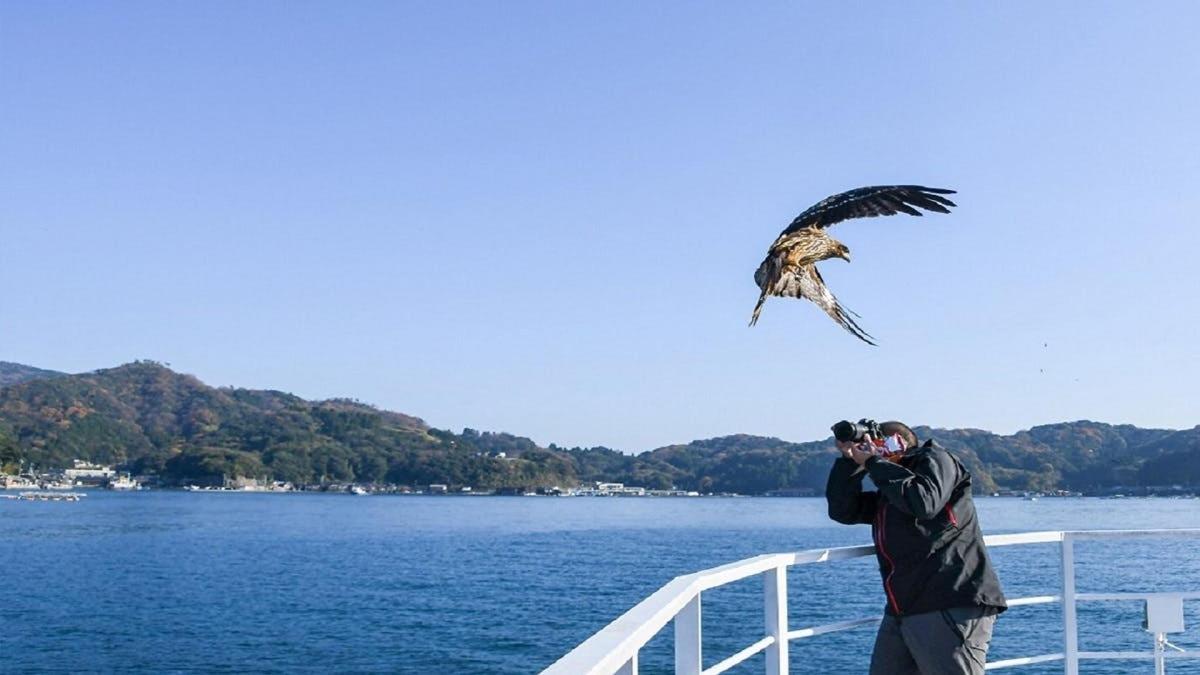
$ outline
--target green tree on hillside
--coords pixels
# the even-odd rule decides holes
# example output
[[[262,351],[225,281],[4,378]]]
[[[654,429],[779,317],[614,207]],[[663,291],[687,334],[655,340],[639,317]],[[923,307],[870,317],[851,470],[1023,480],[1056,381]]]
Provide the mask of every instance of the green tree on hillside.
[[[267,472],[257,454],[222,448],[203,448],[180,453],[166,462],[164,468],[166,476],[180,482],[194,481],[198,482],[215,483],[220,482],[222,478],[249,477],[256,478],[265,476]]]
[[[19,472],[20,463],[22,458],[22,454],[19,447],[9,434],[0,428],[0,473],[7,473],[14,474]]]

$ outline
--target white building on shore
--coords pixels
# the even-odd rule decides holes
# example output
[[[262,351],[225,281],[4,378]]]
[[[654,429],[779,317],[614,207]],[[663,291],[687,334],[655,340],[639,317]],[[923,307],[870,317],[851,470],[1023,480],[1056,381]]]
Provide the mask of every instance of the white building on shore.
[[[95,464],[82,460],[75,459],[73,468],[67,469],[63,472],[66,479],[71,482],[102,483],[109,481],[115,477],[116,473],[111,466]]]
[[[623,483],[607,482],[596,482],[592,488],[581,488],[571,493],[576,496],[646,496],[646,489],[643,487],[627,487]]]

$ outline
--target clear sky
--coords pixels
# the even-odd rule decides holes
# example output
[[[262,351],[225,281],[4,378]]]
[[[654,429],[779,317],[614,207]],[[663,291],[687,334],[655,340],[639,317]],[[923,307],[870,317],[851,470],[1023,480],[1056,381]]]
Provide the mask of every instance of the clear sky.
[[[287,390],[309,398],[348,396],[422,417],[437,427],[511,431],[544,443],[604,445],[630,451],[741,431],[803,441],[826,436],[832,421],[863,416],[1009,432],[1041,423],[1082,418],[1175,428],[1200,424],[1198,274],[1200,191],[1200,2],[1078,3],[211,2],[77,3],[26,1],[0,3],[0,359],[77,372],[150,357],[213,384]],[[851,221],[830,231],[852,249],[854,263],[825,262],[823,276],[881,346],[862,345],[805,301],[769,300],[757,328],[745,325],[758,293],[751,276],[775,235],[800,211],[825,195],[861,185],[897,182],[956,188],[960,207],[953,215]]]

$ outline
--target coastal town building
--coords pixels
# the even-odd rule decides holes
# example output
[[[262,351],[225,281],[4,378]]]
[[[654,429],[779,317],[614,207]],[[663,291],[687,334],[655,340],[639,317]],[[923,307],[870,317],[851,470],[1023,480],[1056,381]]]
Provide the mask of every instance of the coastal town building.
[[[115,476],[116,472],[112,466],[96,464],[83,460],[75,459],[72,468],[64,470],[64,477],[69,481],[74,483],[93,484],[99,485],[107,482]]]
[[[595,482],[591,488],[580,488],[572,494],[579,496],[646,496],[646,488],[642,487],[625,486],[623,483],[612,482]]]

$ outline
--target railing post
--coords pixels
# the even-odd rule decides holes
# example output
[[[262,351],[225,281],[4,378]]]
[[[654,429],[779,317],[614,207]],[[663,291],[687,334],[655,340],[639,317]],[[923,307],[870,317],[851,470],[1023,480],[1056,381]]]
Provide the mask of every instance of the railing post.
[[[1162,633],[1155,633],[1155,640],[1154,654],[1155,666],[1155,675],[1166,675],[1164,652],[1164,645],[1166,641],[1166,634]]]
[[[1068,532],[1063,534],[1061,545],[1062,583],[1062,606],[1064,641],[1064,674],[1069,675],[1077,675],[1079,670],[1077,620],[1076,613],[1076,599],[1073,545],[1072,535]]]
[[[631,658],[622,665],[615,675],[638,675],[638,654],[636,651]]]
[[[766,675],[789,675],[789,657],[787,635],[787,566],[779,566],[764,573],[764,614],[766,635],[774,638],[774,642],[766,648],[766,662],[765,671]]]
[[[675,675],[700,675],[702,671],[701,650],[701,596],[699,592],[674,618],[675,656]]]

